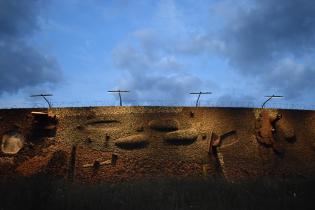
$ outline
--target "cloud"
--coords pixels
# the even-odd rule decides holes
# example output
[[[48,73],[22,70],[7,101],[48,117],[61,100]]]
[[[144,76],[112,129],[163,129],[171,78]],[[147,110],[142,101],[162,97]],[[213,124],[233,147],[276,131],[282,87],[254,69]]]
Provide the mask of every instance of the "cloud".
[[[264,77],[268,84],[273,85],[277,87],[280,93],[285,93],[286,98],[299,98],[300,96],[304,96],[305,100],[309,100],[308,94],[313,92],[314,88],[315,70],[315,65],[314,61],[310,61],[306,60],[302,61],[299,61],[293,57],[286,57],[275,62],[272,71]]]
[[[31,34],[38,29],[37,21],[37,17],[39,8],[39,4],[34,0],[22,0],[18,1],[14,0],[11,1],[7,0],[0,0],[0,35],[1,39],[15,37],[13,38],[22,37],[26,34]]]
[[[188,93],[192,91],[201,84],[201,80],[199,78],[189,75],[151,75],[135,75],[137,76],[126,77],[129,79],[120,81],[120,86],[125,87],[131,91],[131,93],[126,95],[126,101],[139,104],[139,102],[142,104],[155,104],[181,104],[183,105],[189,97]]]
[[[200,78],[194,74],[193,63],[196,62],[191,59],[186,59],[185,55],[195,50],[194,46],[199,44],[199,37],[195,39],[191,39],[189,35],[190,26],[185,23],[185,18],[175,1],[168,0],[159,1],[150,27],[144,28],[139,28],[133,32],[127,37],[127,41],[121,43],[113,50],[113,62],[116,68],[122,71],[124,79],[120,80],[117,88],[124,88],[132,91],[130,94],[126,94],[125,99],[132,101],[148,102],[159,99],[176,104],[183,104],[192,97],[188,93],[192,91],[199,91],[203,88],[215,87],[215,84]],[[197,46],[198,47],[206,48],[203,46]]]
[[[47,83],[57,83],[61,78],[61,71],[57,62],[53,57],[44,54],[30,45],[28,41],[35,32],[39,30],[38,19],[42,2],[35,0],[22,0],[16,1],[0,0],[0,76],[0,95],[6,92],[11,93],[15,93],[19,90],[25,88],[39,85]]]
[[[60,77],[57,73],[56,69],[59,69],[58,64],[54,59],[43,55],[39,52],[33,48],[26,45],[22,42],[14,43],[10,43],[6,42],[0,45],[0,70],[1,74],[0,81],[0,92],[16,92],[19,88],[23,88],[29,86],[35,86],[42,83],[49,82],[55,83],[59,81]]]
[[[131,90],[131,94],[126,94],[125,99],[129,102],[139,102],[152,104],[156,100],[160,99],[165,102],[169,102],[174,104],[179,103],[183,103],[189,97],[188,93],[201,87],[203,82],[197,77],[183,71],[181,63],[173,56],[165,54],[151,57],[151,53],[147,53],[140,48],[140,49],[129,46],[121,46],[116,48],[113,54],[113,58],[116,68],[122,70],[124,79],[120,80],[118,88]]]
[[[193,16],[186,12],[191,8],[184,8],[172,0],[159,1],[154,20],[148,28],[141,28],[133,33],[132,38],[128,42],[115,48],[113,55],[115,65],[118,69],[122,69],[126,77],[123,84],[130,88],[135,88],[139,98],[141,94],[148,96],[144,90],[161,92],[162,86],[159,81],[170,81],[176,78],[185,78],[190,77],[192,81],[187,81],[187,89],[200,89],[206,87],[211,89],[217,86],[211,83],[205,87],[206,79],[193,75],[196,67],[206,56],[210,60],[214,57],[219,57],[228,63],[230,68],[234,70],[243,83],[247,81],[247,87],[241,90],[250,97],[257,97],[257,94],[284,94],[289,101],[299,98],[304,99],[309,98],[309,92],[315,91],[315,87],[312,83],[315,79],[315,65],[311,58],[315,56],[315,2],[311,0],[283,0],[275,1],[271,0],[255,1],[244,0],[235,2],[231,0],[215,1],[209,8],[208,24],[196,25],[196,20],[203,21],[198,17],[198,10],[203,11],[208,5],[199,4],[193,11]],[[182,82],[172,84],[174,89],[181,89]],[[238,84],[228,84],[223,85],[232,87]],[[215,24],[213,20],[219,20],[219,24]],[[255,92],[252,86],[253,81],[255,85]],[[182,99],[180,94],[173,94]],[[231,94],[231,97],[238,98]]]
[[[249,95],[243,94],[232,95],[228,94],[224,94],[217,99],[216,104],[218,106],[231,106],[229,107],[238,106],[244,106],[251,107],[260,106],[259,102],[258,104],[254,97]]]
[[[225,57],[231,65],[241,74],[260,78],[262,89],[267,87],[271,90],[276,90],[284,94],[289,98],[296,98],[301,94],[305,96],[308,90],[315,90],[314,85],[309,81],[314,81],[315,77],[315,69],[314,62],[309,62],[309,57],[314,56],[315,48],[315,2],[312,0],[283,0],[275,1],[271,0],[257,1],[249,4],[247,0],[237,6],[234,1],[229,0],[216,5],[216,12],[220,14],[225,21],[225,25],[221,31],[217,35],[225,47],[219,53]]]

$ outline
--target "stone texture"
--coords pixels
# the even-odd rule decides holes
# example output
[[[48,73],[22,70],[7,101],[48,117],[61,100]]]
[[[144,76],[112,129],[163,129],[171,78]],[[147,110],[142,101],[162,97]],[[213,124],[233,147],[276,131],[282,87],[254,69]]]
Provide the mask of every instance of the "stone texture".
[[[281,119],[282,117],[282,115],[276,112],[271,112],[273,113],[269,113],[269,119],[271,123],[273,123]]]
[[[187,129],[185,130],[180,130],[172,132],[167,133],[165,136],[165,140],[170,143],[181,143],[185,144],[186,143],[190,143],[196,140],[198,136],[198,133],[196,129]]]
[[[24,142],[24,138],[20,133],[16,132],[12,132],[5,134],[2,139],[1,149],[3,153],[8,154],[16,154],[23,148]]]
[[[185,107],[181,108],[157,107],[93,107],[89,108],[72,108],[52,109],[53,114],[56,114],[59,120],[56,136],[51,138],[44,137],[42,141],[33,142],[33,147],[26,147],[15,156],[14,166],[10,167],[4,166],[0,168],[0,173],[11,177],[23,175],[25,173],[16,173],[15,169],[22,165],[25,171],[36,175],[36,170],[46,166],[51,156],[47,153],[65,148],[70,157],[71,145],[78,144],[75,177],[75,181],[79,183],[118,182],[133,180],[142,180],[146,178],[165,177],[173,177],[177,178],[203,176],[203,164],[209,164],[208,175],[223,175],[228,180],[235,181],[239,179],[253,179],[271,175],[276,178],[296,176],[297,172],[306,177],[314,177],[315,152],[311,148],[315,138],[315,111],[276,110],[284,116],[279,122],[284,121],[290,122],[296,132],[297,140],[294,144],[289,144],[284,140],[283,135],[279,134],[280,138],[275,140],[283,145],[286,152],[284,158],[279,158],[272,147],[268,148],[263,146],[255,140],[254,131],[256,117],[255,113],[259,114],[262,109],[257,109]],[[155,119],[175,119],[179,121],[181,130],[193,127],[201,134],[213,131],[220,135],[225,131],[236,129],[237,133],[238,143],[226,148],[218,147],[218,156],[220,163],[224,163],[221,171],[216,169],[218,165],[208,153],[208,141],[198,139],[187,145],[179,146],[165,141],[166,132],[158,132],[149,128],[148,123]],[[0,116],[4,116],[4,120],[0,122],[0,133],[1,137],[13,128],[14,123],[18,125],[23,136],[28,136],[31,119],[26,117],[33,109],[0,110]],[[149,137],[149,145],[142,149],[126,150],[115,146],[115,140],[135,134],[141,134],[136,132],[136,128],[142,125],[145,129],[144,133]],[[102,129],[110,126],[101,124],[97,129],[79,131],[75,126],[79,125],[85,125],[86,121],[95,119],[118,119],[121,123],[115,125],[119,129]],[[102,167],[94,174],[91,168],[83,168],[83,164],[92,163],[96,160],[110,160],[113,152],[118,154],[119,158],[115,166],[109,165]],[[93,144],[85,144],[84,140],[88,137],[93,139]],[[111,136],[106,147],[104,143],[106,133]],[[196,114],[192,119],[188,114],[191,110]],[[278,137],[278,131],[276,127],[275,139]],[[31,158],[38,156],[35,160]],[[55,145],[51,149],[50,145]]]
[[[54,152],[48,162],[45,168],[45,173],[50,175],[59,176],[65,176],[67,169],[68,160],[68,156],[66,152],[61,150],[58,150]]]
[[[115,141],[115,145],[121,148],[127,148],[125,149],[131,148],[129,149],[134,148],[143,147],[147,145],[149,143],[148,141],[148,137],[146,135],[142,134],[137,134],[139,135],[133,135],[125,137],[120,138],[116,140]]]
[[[275,153],[280,154],[278,155],[283,155],[285,152],[285,150],[282,144],[275,142],[272,147]]]
[[[258,119],[257,119],[255,127],[256,127],[256,138],[258,142],[265,145],[270,146],[273,144],[274,140],[273,134],[272,132],[273,128],[271,123],[270,120],[270,116],[268,110],[262,110]]]
[[[0,166],[10,166],[14,165],[14,157],[0,157]]]
[[[276,127],[277,131],[281,132],[285,140],[289,142],[295,142],[296,140],[296,136],[294,128],[287,122],[285,121],[280,121],[281,122],[277,123],[277,126]]]
[[[179,122],[177,120],[171,119],[160,119],[158,120],[153,120],[149,122],[149,127],[154,130],[163,131],[175,131],[179,129]]]

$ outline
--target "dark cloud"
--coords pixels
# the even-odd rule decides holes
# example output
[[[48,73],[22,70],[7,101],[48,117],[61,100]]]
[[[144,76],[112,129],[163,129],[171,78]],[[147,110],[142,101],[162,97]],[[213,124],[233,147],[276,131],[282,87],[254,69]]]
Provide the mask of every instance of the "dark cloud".
[[[218,11],[223,12],[226,22],[225,27],[220,35],[221,39],[225,46],[224,50],[220,52],[228,59],[229,63],[237,69],[241,73],[247,75],[253,75],[261,78],[261,86],[280,91],[287,96],[292,98],[296,97],[300,94],[306,94],[306,90],[315,90],[312,82],[315,78],[315,68],[312,62],[308,62],[309,57],[314,56],[315,48],[315,1],[311,0],[280,0],[276,1],[272,0],[264,0],[262,1],[255,1],[255,4],[247,5],[247,4],[237,7],[235,5],[235,1],[226,1],[225,4],[221,4]]]
[[[15,92],[19,88],[30,86],[34,86],[42,83],[49,82],[58,82],[60,78],[55,69],[59,69],[56,61],[52,58],[46,57],[31,47],[24,45],[22,41],[17,43],[7,43],[0,45],[0,70],[1,74],[0,81],[0,90],[3,92]]]
[[[61,73],[57,63],[54,59],[42,53],[33,47],[28,43],[28,39],[39,29],[38,20],[41,6],[41,2],[38,0],[0,0],[0,76],[0,95],[5,92],[14,93],[21,89],[46,83],[55,83],[59,81],[61,77]]]
[[[39,9],[39,2],[36,0],[0,0],[0,36],[3,40],[3,38],[12,38],[23,37],[27,34],[31,34],[38,28],[37,21],[37,17]]]

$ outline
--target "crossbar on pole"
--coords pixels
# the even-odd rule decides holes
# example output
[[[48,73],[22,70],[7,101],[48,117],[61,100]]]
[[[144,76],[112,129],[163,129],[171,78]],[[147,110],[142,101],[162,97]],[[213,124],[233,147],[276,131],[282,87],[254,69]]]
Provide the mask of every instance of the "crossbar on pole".
[[[284,96],[276,95],[273,95],[269,96],[263,96],[269,98],[262,104],[262,108],[264,108],[267,102],[271,100],[273,98],[281,98]]]
[[[127,93],[131,91],[128,90],[110,90],[106,92],[113,93],[118,93],[120,101],[120,106],[122,106],[122,98],[121,93]]]
[[[52,106],[50,102],[46,97],[54,96],[51,94],[35,94],[30,96],[31,97],[42,97],[47,103],[49,108],[53,107]]]
[[[212,94],[212,92],[203,92],[199,91],[201,92],[191,92],[190,94],[198,95],[196,103],[196,107],[198,107],[199,102],[201,95],[208,94]]]

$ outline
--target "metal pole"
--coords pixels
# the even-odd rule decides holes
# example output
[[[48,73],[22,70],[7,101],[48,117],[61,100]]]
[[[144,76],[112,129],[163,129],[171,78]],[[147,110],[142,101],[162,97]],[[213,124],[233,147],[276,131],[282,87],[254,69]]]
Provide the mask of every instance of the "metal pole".
[[[189,94],[191,94],[198,95],[196,103],[196,107],[198,107],[199,101],[202,94],[213,94],[210,92],[203,92],[199,91],[201,92],[193,92]]]
[[[50,109],[52,106],[48,99],[43,95],[42,96],[47,103]]]
[[[264,96],[269,98],[262,104],[262,108],[264,108],[266,103],[272,99],[273,98],[280,98],[284,96],[270,95],[272,96]]]
[[[122,106],[122,98],[121,93],[126,93],[131,91],[125,90],[111,90],[106,92],[114,93],[118,93],[120,102],[120,106]]]
[[[262,105],[262,108],[264,108],[265,104],[273,98],[273,96],[269,97]]]
[[[36,95],[32,95],[29,97],[42,97],[47,103],[49,108],[52,108],[52,106],[50,102],[46,97],[47,96],[52,96],[52,94],[38,94]]]
[[[198,95],[198,97],[196,103],[196,107],[198,107],[199,101],[201,95],[201,91]]]
[[[119,93],[120,102],[120,106],[122,106],[122,101],[121,92],[119,90],[118,94]]]

